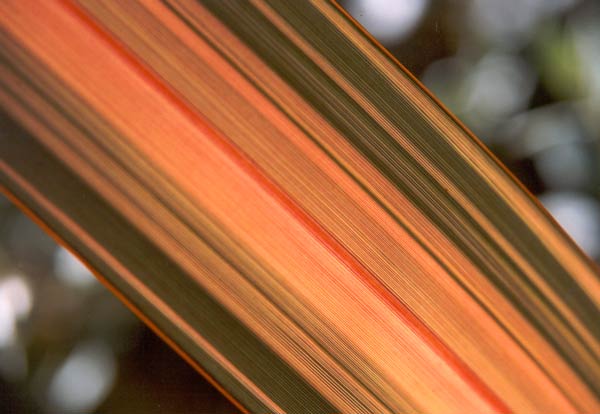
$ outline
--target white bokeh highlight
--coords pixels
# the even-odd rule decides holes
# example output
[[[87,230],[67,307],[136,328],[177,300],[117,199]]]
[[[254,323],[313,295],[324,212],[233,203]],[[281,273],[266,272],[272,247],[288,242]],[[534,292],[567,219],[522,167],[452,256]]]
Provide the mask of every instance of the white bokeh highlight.
[[[104,400],[112,388],[116,375],[117,366],[113,353],[107,345],[101,342],[89,342],[75,348],[53,375],[48,390],[47,397],[49,406],[58,412],[72,413],[92,412]]]
[[[350,14],[376,38],[383,44],[388,46],[396,44],[413,32],[424,15],[429,4],[429,0],[352,0],[347,3],[346,8]]]

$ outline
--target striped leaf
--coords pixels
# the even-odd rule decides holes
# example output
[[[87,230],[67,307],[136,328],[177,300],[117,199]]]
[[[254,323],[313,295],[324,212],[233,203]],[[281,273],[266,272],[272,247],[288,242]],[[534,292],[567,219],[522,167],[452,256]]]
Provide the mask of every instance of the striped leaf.
[[[404,69],[335,4],[327,1],[246,0],[47,1],[5,0],[0,4],[0,104],[5,112],[0,149],[0,182],[5,193],[85,262],[107,286],[243,410],[256,413],[594,413],[600,411],[600,280],[595,266],[495,158]]]

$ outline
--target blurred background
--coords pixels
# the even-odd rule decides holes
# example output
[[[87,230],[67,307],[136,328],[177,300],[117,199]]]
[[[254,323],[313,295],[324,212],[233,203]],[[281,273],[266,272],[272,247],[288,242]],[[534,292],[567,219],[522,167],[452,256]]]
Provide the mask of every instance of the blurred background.
[[[348,0],[340,3],[377,38],[494,152],[539,199],[576,241],[595,260],[600,260],[600,2],[587,0]],[[235,413],[236,409],[127,310],[71,254],[57,244],[0,195],[0,413]]]

